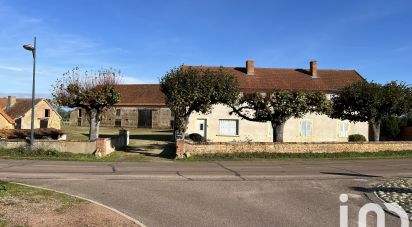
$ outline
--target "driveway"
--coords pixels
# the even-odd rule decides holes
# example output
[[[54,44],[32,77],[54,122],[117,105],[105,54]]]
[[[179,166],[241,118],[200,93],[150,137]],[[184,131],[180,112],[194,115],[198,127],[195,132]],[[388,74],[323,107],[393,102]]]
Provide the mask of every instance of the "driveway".
[[[359,208],[369,202],[364,193],[370,185],[389,177],[412,177],[412,159],[397,160],[330,161],[247,161],[225,162],[169,162],[101,163],[50,161],[22,161],[0,160],[0,179],[25,183],[49,188],[89,198],[117,209],[149,226],[339,226],[339,194],[344,193],[349,194],[349,226],[357,226],[357,216]],[[394,216],[386,215],[386,226],[400,226],[400,221]]]

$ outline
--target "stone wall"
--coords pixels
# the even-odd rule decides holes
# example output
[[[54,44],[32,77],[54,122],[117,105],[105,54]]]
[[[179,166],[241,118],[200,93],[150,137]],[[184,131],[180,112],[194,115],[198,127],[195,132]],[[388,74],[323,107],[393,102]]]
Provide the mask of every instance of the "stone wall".
[[[343,142],[307,143],[268,143],[264,142],[246,143],[233,143],[215,142],[198,144],[186,141],[178,140],[176,143],[176,153],[178,157],[186,153],[192,154],[219,153],[254,152],[285,153],[325,153],[348,152],[352,151],[361,152],[395,151],[410,150],[412,151],[412,142],[403,141],[401,142],[396,141],[392,142]]]
[[[123,107],[117,107],[108,109],[102,116],[101,127],[114,127],[116,120],[120,120],[122,128],[138,128],[139,110],[152,110],[152,128],[170,128],[172,119],[171,109],[164,107],[155,107],[157,106],[149,107],[129,107],[125,106]],[[78,126],[78,121],[79,117],[78,108],[70,114],[70,126]],[[89,124],[87,116],[85,111],[82,111],[81,120],[81,126],[88,126]],[[116,114],[116,109],[120,109],[120,114],[118,117]]]
[[[107,155],[111,153],[117,149],[123,148],[127,146],[129,142],[129,132],[126,130],[120,130],[119,135],[114,137],[97,139],[96,141],[75,141],[41,140],[35,140],[33,145],[35,148],[54,149],[60,152],[83,153],[87,154],[91,154],[96,153],[97,156],[101,157]],[[24,146],[29,146],[29,141],[23,140],[0,140],[0,148],[16,148]]]

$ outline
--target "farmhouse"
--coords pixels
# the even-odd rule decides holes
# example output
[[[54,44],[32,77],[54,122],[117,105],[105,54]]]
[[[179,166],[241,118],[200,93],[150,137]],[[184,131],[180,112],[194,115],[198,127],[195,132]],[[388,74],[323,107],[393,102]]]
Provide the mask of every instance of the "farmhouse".
[[[14,96],[8,96],[8,98],[0,99],[0,108],[6,113],[14,120],[16,129],[31,129],[31,115],[32,99],[18,99]],[[61,117],[49,102],[45,99],[35,99],[35,115],[34,128],[50,128],[61,129]]]
[[[137,128],[171,128],[173,121],[173,117],[170,109],[166,106],[164,94],[160,90],[160,86],[157,84],[126,84],[122,85],[116,85],[116,89],[120,92],[120,101],[112,108],[106,111],[102,118],[101,126],[112,127]],[[89,124],[86,112],[82,109],[78,108],[73,111],[70,116],[70,124],[73,126],[88,126]]]
[[[318,69],[316,61],[311,61],[309,69],[281,68],[255,68],[254,61],[248,60],[245,67],[224,67],[227,71],[231,73],[239,80],[240,88],[242,93],[249,93],[256,92],[265,93],[270,92],[276,89],[285,90],[318,91],[325,92],[329,98],[332,95],[339,89],[352,83],[364,80],[361,75],[354,70],[328,70]],[[211,113],[207,115],[195,113],[190,116],[187,133],[198,133],[205,137],[207,140],[215,142],[229,142],[233,141],[246,142],[272,142],[273,132],[270,123],[253,122],[241,119],[236,114],[230,115],[231,109],[224,105],[215,105]],[[348,141],[348,136],[352,134],[361,134],[368,138],[368,123],[362,122],[354,123],[347,121],[343,121],[336,119],[332,119],[325,115],[307,114],[303,118],[299,119],[292,118],[287,121],[284,128],[284,142],[337,142]],[[192,66],[212,69],[217,69],[220,67],[214,67]]]

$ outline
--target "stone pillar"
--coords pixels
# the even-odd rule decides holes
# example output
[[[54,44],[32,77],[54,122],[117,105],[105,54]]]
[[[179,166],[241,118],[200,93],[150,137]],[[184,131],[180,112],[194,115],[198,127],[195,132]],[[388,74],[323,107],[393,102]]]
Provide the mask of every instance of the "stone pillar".
[[[99,138],[95,140],[96,146],[95,156],[98,157],[102,157],[106,155],[106,144],[105,139],[101,138]]]
[[[182,139],[177,139],[175,143],[176,145],[176,157],[178,158],[182,158],[184,156],[185,152],[185,141]]]

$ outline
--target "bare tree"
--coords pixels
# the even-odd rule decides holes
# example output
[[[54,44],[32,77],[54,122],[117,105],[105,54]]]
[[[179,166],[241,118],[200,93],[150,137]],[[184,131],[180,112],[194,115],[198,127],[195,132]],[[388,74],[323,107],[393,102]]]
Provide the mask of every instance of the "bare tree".
[[[99,128],[102,115],[106,110],[118,102],[120,98],[120,93],[116,90],[115,85],[119,83],[120,77],[120,72],[112,69],[105,69],[95,72],[82,71],[79,67],[75,67],[75,68],[63,74],[63,77],[57,80],[53,87],[53,92],[54,102],[61,106],[72,108],[80,108],[86,111],[90,125],[89,134],[89,140],[96,140],[99,136]]]

